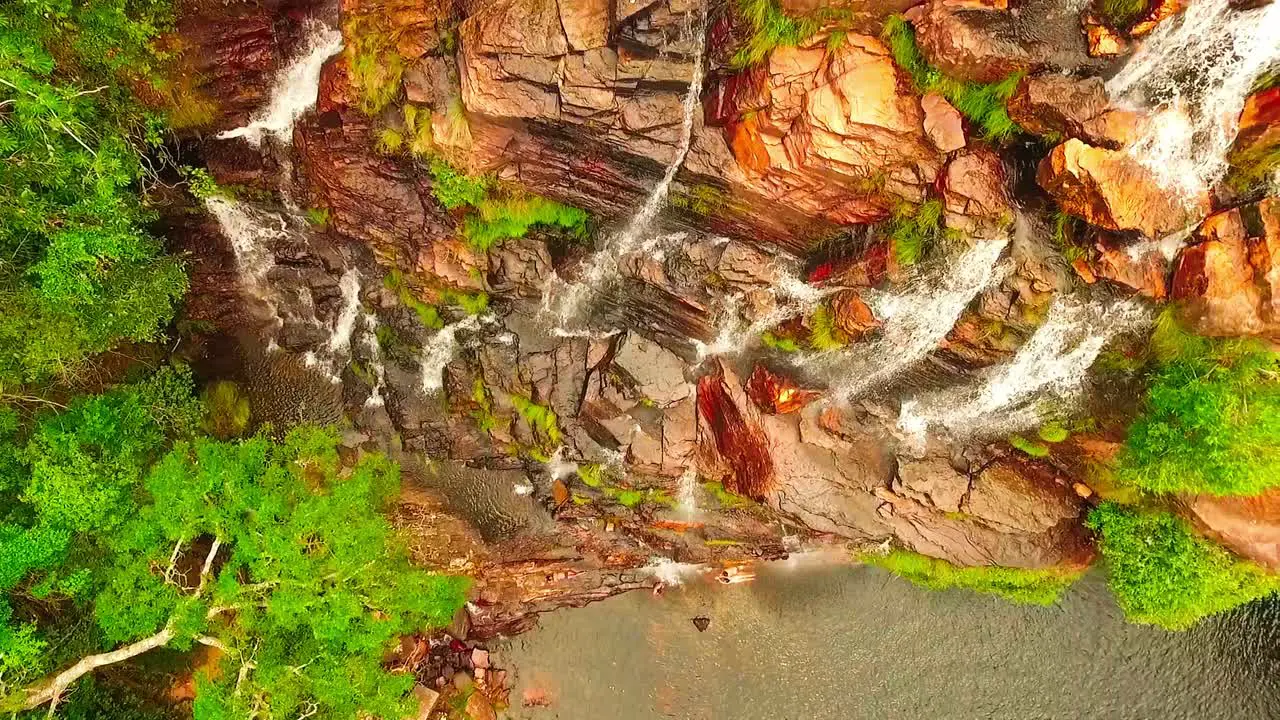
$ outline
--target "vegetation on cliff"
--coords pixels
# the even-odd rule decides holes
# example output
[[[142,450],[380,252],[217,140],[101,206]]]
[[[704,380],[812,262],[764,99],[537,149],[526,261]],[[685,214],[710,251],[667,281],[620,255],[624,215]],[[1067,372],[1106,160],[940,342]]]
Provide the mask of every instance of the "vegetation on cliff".
[[[186,288],[180,263],[162,253],[161,243],[143,229],[150,216],[137,191],[149,174],[145,153],[159,142],[162,119],[137,102],[129,88],[150,83],[159,61],[150,50],[150,40],[166,20],[166,3],[93,0],[72,3],[27,1],[6,3],[0,10],[0,154],[0,240],[5,260],[0,265],[0,388],[76,374],[90,357],[123,342],[152,340],[172,316],[174,305]]]
[[[391,675],[382,668],[383,657],[402,634],[447,622],[464,600],[465,580],[413,569],[380,510],[397,495],[398,468],[376,453],[343,463],[334,431],[302,427],[277,441],[264,435],[223,442],[199,436],[204,413],[184,373],[168,370],[142,382],[76,401],[65,411],[40,415],[29,426],[8,415],[0,488],[6,509],[0,519],[0,663],[0,696],[8,709],[55,704],[75,681],[94,670],[161,648],[189,652],[197,643],[217,649],[216,662],[200,677],[194,715],[199,718],[237,718],[255,715],[350,717],[361,711],[385,718],[401,717],[412,676]]]
[[[932,590],[962,589],[996,595],[1013,603],[1046,606],[1056,603],[1069,586],[1081,576],[1083,570],[1059,568],[1031,569],[991,566],[964,567],[908,550],[896,549],[884,555],[870,553],[863,555],[864,562],[886,569],[921,587]]]
[[[1152,342],[1155,364],[1141,414],[1131,425],[1116,468],[1119,481],[1148,491],[1164,493],[1182,492],[1221,495],[1253,495],[1280,484],[1280,356],[1255,340],[1214,340],[1190,334],[1179,325],[1172,311],[1160,317]]]
[[[923,93],[934,92],[945,98],[989,140],[997,142],[1007,140],[1021,130],[1008,114],[1007,103],[1012,96],[1021,78],[1021,74],[1014,74],[999,82],[986,84],[962,81],[947,76],[928,63],[920,51],[912,25],[903,17],[894,15],[886,20],[882,36],[892,53],[896,63],[909,75],[919,91]]]
[[[1183,521],[1169,512],[1128,508],[1112,503],[1104,503],[1091,512],[1086,524],[1100,536],[1099,545],[1107,567],[1110,587],[1130,621],[1156,625],[1173,630],[1186,629],[1205,617],[1222,612],[1280,590],[1280,578],[1249,562],[1240,559],[1216,544],[1195,534]]]

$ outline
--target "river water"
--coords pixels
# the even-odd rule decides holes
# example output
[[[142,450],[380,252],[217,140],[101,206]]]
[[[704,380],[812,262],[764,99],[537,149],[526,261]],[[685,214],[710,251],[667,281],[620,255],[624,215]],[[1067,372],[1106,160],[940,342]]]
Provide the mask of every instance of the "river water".
[[[789,567],[785,563],[762,570],[754,583],[725,586],[705,581],[671,589],[659,597],[637,592],[590,606],[545,615],[539,629],[505,642],[497,656],[516,676],[509,717],[548,720],[643,720],[675,718],[694,720],[976,720],[1211,720],[1280,718],[1280,603],[1257,604],[1180,634],[1125,623],[1098,573],[1083,578],[1054,608],[1028,608],[965,591],[927,592],[874,567]],[[550,696],[549,706],[522,707],[525,691]],[[700,615],[712,619],[706,632],[698,632],[691,619]]]

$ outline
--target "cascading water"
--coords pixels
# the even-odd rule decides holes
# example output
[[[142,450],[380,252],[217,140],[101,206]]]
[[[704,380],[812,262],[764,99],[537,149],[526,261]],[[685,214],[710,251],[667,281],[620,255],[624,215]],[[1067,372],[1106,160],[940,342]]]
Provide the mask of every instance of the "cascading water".
[[[1255,79],[1275,62],[1280,61],[1280,3],[1272,2],[1250,10],[1233,9],[1231,0],[1193,0],[1184,13],[1161,24],[1119,72],[1106,84],[1110,97],[1119,104],[1156,110],[1143,135],[1128,148],[1133,157],[1150,170],[1163,186],[1191,198],[1216,182],[1227,169],[1227,156],[1237,132],[1240,114]]]
[[[462,320],[445,325],[422,348],[420,365],[421,371],[421,386],[425,395],[432,395],[442,390],[444,369],[453,359],[458,349],[457,333],[462,330],[476,330],[479,325],[479,316],[468,316]]]
[[[230,242],[244,289],[253,297],[264,302],[269,308],[276,322],[280,322],[275,299],[266,284],[266,275],[275,265],[271,242],[285,238],[289,233],[288,221],[282,216],[255,208],[230,198],[217,196],[206,198],[204,202],[207,210],[216,219],[223,234]]]
[[[1150,317],[1146,308],[1137,301],[1129,300],[1108,304],[1065,297],[1055,301],[1043,323],[1010,361],[993,369],[984,383],[975,387],[952,389],[905,402],[899,417],[899,427],[917,453],[923,447],[925,434],[930,425],[940,426],[956,437],[1005,434],[1040,424],[1043,420],[1041,401],[1050,398],[1069,399],[1084,387],[1089,370],[1107,342],[1117,335],[1137,328]]]
[[[870,303],[876,316],[884,323],[881,336],[870,344],[853,346],[844,350],[810,355],[800,358],[798,362],[825,374],[832,380],[834,397],[853,399],[874,388],[887,383],[924,358],[941,343],[973,298],[1000,278],[1001,272],[998,261],[1009,240],[1004,238],[996,240],[979,240],[961,256],[936,283],[923,279],[905,292],[872,297]]]
[[[343,50],[343,38],[340,31],[330,28],[318,20],[310,19],[306,23],[307,33],[302,52],[287,67],[274,86],[269,104],[253,116],[247,125],[220,133],[218,139],[243,138],[256,147],[260,145],[264,135],[270,135],[286,146],[291,144],[293,127],[296,120],[316,104],[321,70],[325,61]]]
[[[806,315],[814,311],[825,297],[842,289],[838,287],[821,288],[808,284],[799,274],[797,267],[775,268],[778,279],[770,289],[774,305],[769,311],[749,322],[744,322],[741,316],[742,293],[729,296],[721,313],[721,318],[715,339],[709,343],[693,340],[699,362],[713,356],[734,354],[743,350],[764,332],[790,318]]]
[[[694,40],[695,51],[689,84],[682,106],[681,133],[676,152],[661,178],[642,205],[622,231],[606,240],[604,246],[589,258],[578,281],[571,284],[564,283],[552,272],[543,291],[543,314],[552,318],[562,334],[574,334],[570,328],[580,316],[587,299],[618,275],[618,260],[623,256],[643,249],[652,222],[665,204],[672,184],[691,148],[695,119],[699,109],[704,70],[706,15],[704,7],[700,2],[683,30],[688,38]]]
[[[697,515],[698,511],[696,487],[697,489],[697,470],[693,467],[689,467],[683,472],[678,481],[676,498],[678,510],[687,518],[691,518]]]
[[[385,374],[385,366],[382,359],[380,343],[377,338],[378,319],[372,312],[364,312],[362,318],[364,327],[360,340],[369,356],[366,365],[373,376],[374,383],[369,396],[365,402],[365,407],[371,408],[385,406],[385,400],[383,393],[386,381]]]

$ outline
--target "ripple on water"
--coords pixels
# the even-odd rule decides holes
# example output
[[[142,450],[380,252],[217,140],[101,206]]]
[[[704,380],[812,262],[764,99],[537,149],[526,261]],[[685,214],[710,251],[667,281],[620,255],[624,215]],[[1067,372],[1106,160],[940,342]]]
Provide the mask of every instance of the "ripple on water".
[[[1024,608],[970,592],[925,592],[876,568],[829,567],[794,571],[766,568],[754,584],[728,586],[697,583],[669,591],[661,598],[636,592],[583,608],[544,615],[539,629],[509,641],[500,658],[515,671],[512,717],[566,720],[682,718],[688,720],[849,720],[854,718],[956,720],[1083,720],[1250,720],[1280,716],[1280,651],[1280,604],[1255,605],[1181,634],[1125,623],[1098,574],[1085,577],[1056,608]],[[555,700],[550,708],[519,708],[519,698],[526,687],[546,688]],[[708,631],[699,634],[690,620],[699,614],[712,618]]]

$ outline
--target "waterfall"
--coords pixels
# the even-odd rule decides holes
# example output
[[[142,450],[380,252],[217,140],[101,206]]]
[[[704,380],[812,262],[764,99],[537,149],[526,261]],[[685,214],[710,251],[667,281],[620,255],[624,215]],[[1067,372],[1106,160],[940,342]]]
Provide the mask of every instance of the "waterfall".
[[[825,297],[842,289],[838,287],[821,288],[808,284],[800,275],[797,267],[775,268],[778,279],[770,289],[774,305],[772,309],[748,323],[744,322],[741,317],[743,294],[737,293],[727,297],[721,313],[716,336],[709,344],[694,339],[693,344],[698,354],[699,363],[712,356],[736,354],[755,342],[761,334],[788,319],[809,314],[816,309]]]
[[[1258,76],[1280,59],[1280,3],[1273,2],[1250,10],[1234,10],[1230,0],[1193,0],[1182,16],[1163,21],[1107,86],[1108,94],[1119,104],[1155,110],[1142,136],[1128,148],[1135,159],[1149,169],[1163,186],[1191,198],[1217,182],[1227,169],[1227,155],[1237,134],[1239,118],[1252,85]]]
[[[343,38],[340,31],[330,28],[318,20],[311,19],[306,22],[307,35],[301,54],[286,66],[273,87],[269,104],[253,115],[248,125],[220,133],[216,137],[221,140],[242,137],[256,147],[260,145],[264,134],[269,134],[285,145],[291,144],[293,126],[297,118],[312,108],[317,100],[321,69],[326,61],[343,49]]]
[[[205,207],[218,223],[221,231],[231,244],[243,287],[250,295],[266,304],[277,324],[281,323],[275,298],[266,285],[266,275],[275,265],[271,242],[288,237],[290,231],[286,219],[279,215],[254,208],[230,198],[217,196],[204,199]]]
[[[996,240],[979,240],[952,265],[946,275],[935,282],[923,277],[904,293],[875,296],[869,299],[874,313],[884,323],[880,336],[868,345],[858,345],[839,351],[814,354],[800,358],[799,363],[825,372],[834,382],[833,396],[854,399],[877,386],[885,384],[924,358],[943,341],[970,302],[982,291],[996,282],[1002,274],[997,263],[1009,240],[1005,238]]]
[[[421,360],[422,389],[425,395],[432,395],[442,389],[444,368],[454,359],[458,345],[456,335],[459,330],[475,330],[479,324],[479,316],[469,316],[464,319],[444,326],[432,337],[422,349]]]
[[[340,279],[339,285],[343,301],[343,305],[335,322],[328,344],[328,350],[331,355],[337,356],[346,354],[350,348],[351,341],[356,322],[360,315],[361,306],[359,294],[361,289],[360,273],[353,267],[345,270]]]
[[[699,3],[693,20],[687,23],[684,30],[695,42],[696,49],[688,88],[682,104],[681,132],[676,152],[659,181],[622,231],[606,240],[603,247],[589,258],[578,282],[568,285],[552,273],[543,289],[543,313],[554,318],[557,328],[565,330],[580,316],[584,303],[618,273],[618,261],[622,256],[644,249],[646,236],[654,219],[665,203],[671,187],[692,145],[694,125],[700,105],[700,97],[704,76],[706,16],[704,6]]]
[[[372,373],[375,381],[368,397],[365,402],[365,407],[381,407],[385,405],[385,399],[382,393],[385,388],[385,366],[382,360],[380,345],[376,332],[378,325],[377,317],[371,312],[366,311],[362,316],[364,328],[361,337],[361,341],[369,355],[367,366]]]
[[[1131,300],[1108,304],[1065,297],[1055,301],[1043,323],[1010,361],[990,371],[985,382],[975,387],[948,390],[903,403],[898,427],[915,440],[922,438],[928,425],[937,424],[957,436],[1005,434],[1039,424],[1043,421],[1043,399],[1069,399],[1083,389],[1091,367],[1107,342],[1117,335],[1137,328],[1148,319],[1149,313],[1141,303]]]
[[[687,518],[692,518],[698,514],[697,497],[696,493],[697,483],[697,472],[695,467],[687,467],[678,480],[676,501],[678,510]]]

